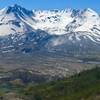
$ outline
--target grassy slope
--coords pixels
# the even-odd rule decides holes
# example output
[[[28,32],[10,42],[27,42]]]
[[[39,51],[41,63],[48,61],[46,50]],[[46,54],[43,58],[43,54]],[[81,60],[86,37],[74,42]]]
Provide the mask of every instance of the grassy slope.
[[[35,99],[36,100],[100,100],[100,68],[95,68],[95,69],[87,71],[85,71],[81,73],[70,78],[59,81],[53,82],[46,84],[41,85],[34,87],[30,85],[27,88],[26,87],[22,93],[26,96],[31,98],[29,100],[33,99],[34,97]]]
[[[94,69],[82,72],[79,74],[73,76],[69,78],[57,81],[55,81],[48,83],[35,86],[31,85],[30,85],[23,87],[18,86],[14,86],[14,91],[13,90],[13,89],[9,92],[14,92],[16,91],[17,95],[20,95],[18,96],[25,99],[21,99],[24,100],[100,100],[100,68],[96,68]]]

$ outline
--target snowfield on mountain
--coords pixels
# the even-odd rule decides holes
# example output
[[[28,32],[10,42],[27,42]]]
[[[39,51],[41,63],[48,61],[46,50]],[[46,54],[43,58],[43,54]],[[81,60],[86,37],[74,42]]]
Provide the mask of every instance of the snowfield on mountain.
[[[4,8],[0,10],[0,52],[3,53],[13,52],[17,51],[22,52],[34,52],[34,50],[44,51],[51,52],[64,52],[72,54],[74,53],[76,54],[77,53],[81,54],[82,53],[98,53],[100,49],[100,17],[98,13],[89,8],[82,10],[71,9],[59,10],[28,10],[20,6],[15,4],[15,5]]]

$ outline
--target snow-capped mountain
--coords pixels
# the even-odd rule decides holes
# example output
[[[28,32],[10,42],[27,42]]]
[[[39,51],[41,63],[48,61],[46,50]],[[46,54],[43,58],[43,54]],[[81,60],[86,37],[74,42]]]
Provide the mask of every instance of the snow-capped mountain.
[[[8,52],[17,51],[15,50],[26,52],[32,52],[35,50],[42,50],[52,52],[58,51],[70,53],[75,52],[89,52],[87,53],[94,52],[99,52],[100,48],[100,16],[96,12],[89,8],[88,9],[80,10],[71,9],[59,10],[34,10],[28,10],[18,5],[14,5],[0,10],[0,52],[4,52],[2,53]]]

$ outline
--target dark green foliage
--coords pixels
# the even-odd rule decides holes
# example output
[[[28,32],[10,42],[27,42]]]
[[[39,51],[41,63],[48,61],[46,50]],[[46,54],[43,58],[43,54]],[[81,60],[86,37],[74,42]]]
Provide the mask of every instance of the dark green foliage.
[[[23,100],[100,100],[100,68],[96,68],[91,70],[85,71],[84,71],[69,78],[66,78],[62,80],[54,81],[48,83],[37,85],[33,86],[35,85],[30,84],[26,86],[21,88],[17,86],[18,87],[13,87],[15,88],[11,90],[11,92],[16,90],[17,95],[20,95],[18,96],[25,99]]]
[[[30,90],[29,88],[28,90],[29,86],[26,88],[25,88],[23,93],[25,93],[22,95],[26,96],[31,97],[34,95],[34,99],[37,100],[100,100],[100,98],[98,99],[95,98],[100,95],[100,68],[94,68],[96,69],[85,71],[69,78],[59,81],[53,82],[46,84],[41,85],[33,87],[32,86]],[[28,95],[25,94],[29,93],[28,94]],[[93,99],[94,98],[96,99]]]

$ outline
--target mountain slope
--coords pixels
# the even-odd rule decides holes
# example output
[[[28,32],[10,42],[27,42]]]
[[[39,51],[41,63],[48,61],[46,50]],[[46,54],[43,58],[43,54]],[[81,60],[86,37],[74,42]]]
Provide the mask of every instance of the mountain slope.
[[[95,53],[99,52],[100,48],[100,17],[96,12],[89,8],[88,9],[80,10],[71,9],[59,10],[48,10],[50,11],[44,10],[45,11],[28,10],[18,5],[13,5],[15,6],[10,6],[1,10],[0,11],[0,49],[1,47],[0,51],[4,53],[8,52],[17,51],[26,51],[28,50],[34,52],[32,51],[39,49],[37,50],[51,52],[64,52],[73,54],[82,53]]]
[[[19,33],[22,34],[20,33],[25,33],[31,31],[32,29],[30,31],[31,26],[30,28],[30,25],[27,25],[29,24],[24,21],[24,20],[28,19],[29,20],[34,20],[30,17],[33,16],[33,12],[27,10],[17,5],[13,5],[15,6],[11,6],[7,8],[2,9],[0,12],[0,36],[3,36],[11,34]]]

